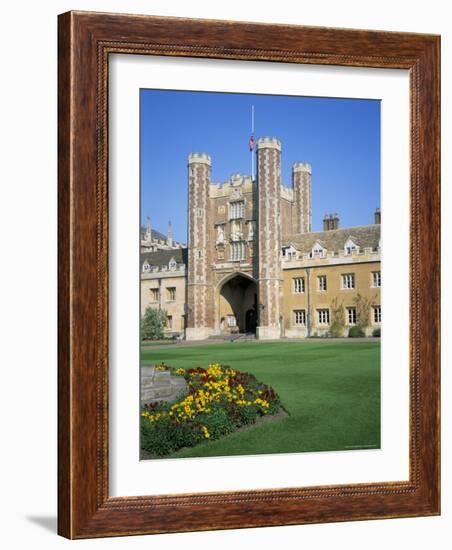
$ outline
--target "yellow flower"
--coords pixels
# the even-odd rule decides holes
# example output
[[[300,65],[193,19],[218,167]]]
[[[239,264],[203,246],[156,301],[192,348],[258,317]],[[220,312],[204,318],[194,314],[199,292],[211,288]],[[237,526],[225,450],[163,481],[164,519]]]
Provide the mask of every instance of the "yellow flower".
[[[169,368],[163,361],[155,366],[155,370],[161,372],[161,371],[165,371],[169,369]]]
[[[210,435],[208,430],[206,426],[202,426],[203,434],[206,439],[210,438]]]

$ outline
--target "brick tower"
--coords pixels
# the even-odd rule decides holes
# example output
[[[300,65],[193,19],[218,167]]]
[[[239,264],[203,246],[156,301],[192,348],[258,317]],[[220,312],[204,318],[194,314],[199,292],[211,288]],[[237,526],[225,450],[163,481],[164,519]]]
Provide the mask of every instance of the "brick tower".
[[[294,163],[292,169],[292,177],[294,197],[293,214],[293,232],[297,234],[311,232],[311,172],[311,165],[306,163]]]
[[[205,339],[210,335],[213,329],[213,295],[211,265],[212,261],[212,244],[209,240],[211,221],[210,202],[211,158],[205,154],[194,153],[188,157],[188,262],[187,285],[187,309],[186,340],[193,340]]]
[[[280,255],[281,245],[281,144],[277,139],[265,137],[258,140],[256,150],[257,159],[258,233],[258,317],[257,338],[262,339],[279,339],[281,334],[281,301],[282,279]]]

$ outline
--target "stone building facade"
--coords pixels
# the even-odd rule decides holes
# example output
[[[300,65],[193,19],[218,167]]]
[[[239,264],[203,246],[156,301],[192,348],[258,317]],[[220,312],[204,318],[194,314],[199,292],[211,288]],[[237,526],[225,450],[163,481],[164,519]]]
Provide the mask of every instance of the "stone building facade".
[[[183,334],[186,326],[185,315],[186,291],[186,268],[187,258],[186,249],[176,248],[141,253],[141,294],[140,298],[141,304],[141,315],[143,315],[147,307],[151,307],[165,310],[169,316],[166,329],[167,333]]]
[[[376,211],[374,223],[364,227],[340,228],[338,214],[325,215],[322,232],[312,232],[311,183],[312,170],[310,164],[298,162],[293,164],[291,186],[284,185],[281,180],[281,144],[276,138],[260,138],[256,144],[256,179],[235,173],[226,183],[211,182],[211,158],[205,154],[191,154],[188,160],[188,243],[186,247],[168,237],[160,240],[160,249],[154,249],[152,237],[141,241],[141,295],[142,313],[148,306],[165,308],[171,317],[167,332],[179,332],[190,340],[200,340],[220,334],[254,332],[259,339],[278,339],[282,337],[303,337],[327,334],[340,309],[344,318],[343,334],[362,316],[362,301],[368,309],[369,323],[365,330],[369,333],[381,323],[380,289],[381,283],[380,258],[380,210]]]
[[[335,316],[339,316],[342,323],[336,335],[345,336],[353,325],[360,324],[360,309],[367,309],[367,323],[364,330],[369,337],[381,324],[381,267],[380,244],[380,224],[374,224],[367,226],[330,229],[320,232],[292,235],[285,238],[282,246],[283,304],[282,335],[288,337],[324,336],[330,333]],[[338,216],[325,216],[324,222]]]

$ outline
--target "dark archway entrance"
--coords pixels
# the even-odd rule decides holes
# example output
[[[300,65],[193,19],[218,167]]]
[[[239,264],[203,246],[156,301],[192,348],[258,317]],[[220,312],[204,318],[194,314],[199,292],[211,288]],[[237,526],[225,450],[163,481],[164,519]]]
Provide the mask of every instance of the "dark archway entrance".
[[[250,308],[246,313],[245,318],[245,330],[247,333],[251,333],[255,334],[256,333],[257,323],[257,316],[256,309],[258,309],[254,306],[251,310]]]
[[[220,289],[220,305],[219,310],[220,320],[220,331],[224,333],[255,333],[257,324],[257,286],[255,281],[248,277],[241,274],[236,274],[225,282]]]

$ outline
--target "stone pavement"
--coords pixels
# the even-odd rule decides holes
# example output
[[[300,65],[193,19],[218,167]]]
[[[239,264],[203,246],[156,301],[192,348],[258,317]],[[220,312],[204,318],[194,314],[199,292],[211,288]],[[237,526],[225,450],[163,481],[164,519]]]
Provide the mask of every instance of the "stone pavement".
[[[162,402],[170,402],[181,396],[188,394],[188,387],[185,379],[181,376],[174,376],[168,371],[157,371],[153,365],[149,366],[142,366],[140,376],[140,396],[141,406],[155,401]]]

